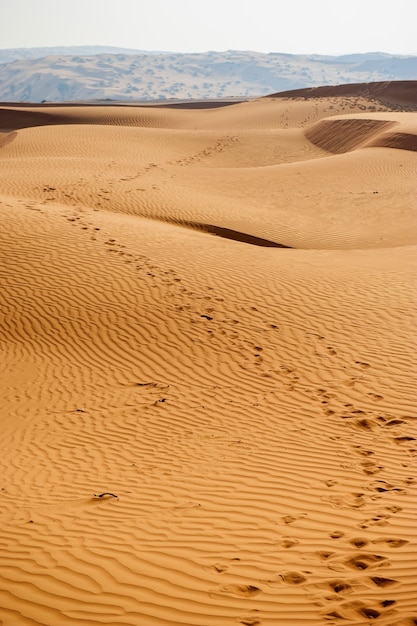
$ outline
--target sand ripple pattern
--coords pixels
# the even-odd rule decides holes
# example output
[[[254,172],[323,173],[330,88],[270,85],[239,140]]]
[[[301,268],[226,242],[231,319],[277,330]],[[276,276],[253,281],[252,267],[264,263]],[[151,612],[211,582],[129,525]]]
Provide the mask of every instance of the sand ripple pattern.
[[[383,145],[353,148],[345,154],[309,147],[301,125],[285,144],[283,163],[264,163],[273,158],[272,138],[267,157],[256,147],[256,132],[263,138],[274,108],[278,118],[292,102],[279,99],[244,104],[226,110],[145,112],[150,117],[150,128],[128,127],[123,116],[137,118],[136,111],[124,111],[119,124],[97,122],[97,115],[117,118],[118,110],[89,111],[84,124],[67,122],[21,129],[0,147],[2,194],[0,197],[0,388],[2,398],[0,452],[0,622],[6,626],[412,626],[417,624],[415,547],[417,422],[415,403],[416,339],[411,335],[415,316],[415,246],[395,231],[394,189],[404,214],[414,169],[414,150]],[[385,172],[371,183],[381,185],[378,204],[368,193],[362,204],[363,216],[375,211],[388,227],[391,214],[391,238],[370,246],[366,223],[325,229],[334,214],[324,204],[309,205],[306,201],[295,216],[294,194],[303,171],[304,195],[333,201],[333,190],[319,189],[317,176],[325,177],[331,169],[338,193],[369,189],[371,172]],[[317,109],[329,116],[328,103],[295,100],[292,120]],[[292,211],[273,211],[272,192],[280,189]],[[364,248],[336,249],[336,239],[364,238]],[[241,233],[290,246],[291,249],[254,244]],[[290,144],[307,158],[290,161]],[[164,116],[165,128],[156,127],[152,117]],[[266,207],[255,212],[256,198],[265,198]],[[378,128],[378,139],[396,128]],[[260,134],[247,119],[258,119]],[[200,118],[205,129],[191,127]]]

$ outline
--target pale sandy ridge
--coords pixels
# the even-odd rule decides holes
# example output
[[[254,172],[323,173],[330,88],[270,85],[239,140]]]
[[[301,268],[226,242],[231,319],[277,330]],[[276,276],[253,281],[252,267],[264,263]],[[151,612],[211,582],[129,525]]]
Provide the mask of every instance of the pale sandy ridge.
[[[146,115],[164,115],[164,129],[125,126],[123,119],[138,112],[120,112],[120,125],[65,124],[23,129],[0,149],[1,350],[2,450],[0,585],[0,619],[6,626],[71,624],[232,626],[328,624],[412,626],[417,623],[416,588],[415,375],[415,236],[412,189],[417,156],[413,150],[371,145],[395,130],[414,135],[413,114],[370,111],[367,119],[389,123],[364,138],[363,112],[352,111],[360,143],[337,155],[316,144],[335,136],[326,102],[285,103],[294,128],[281,127],[281,104],[271,101],[246,104],[251,115],[234,113],[233,107],[217,112],[218,130],[211,111],[186,112],[178,128],[178,111],[152,111]],[[265,248],[200,232],[202,222],[292,245],[295,249]],[[305,119],[314,118],[297,129],[295,119]],[[335,102],[335,122],[343,120]]]

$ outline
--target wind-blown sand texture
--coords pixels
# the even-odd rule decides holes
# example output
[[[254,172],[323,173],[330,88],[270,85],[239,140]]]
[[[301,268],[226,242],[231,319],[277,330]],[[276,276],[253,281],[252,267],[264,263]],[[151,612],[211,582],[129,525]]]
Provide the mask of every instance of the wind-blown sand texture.
[[[323,93],[267,98],[226,107],[197,110],[111,106],[2,107],[0,111],[0,339],[1,343],[0,622],[3,626],[57,626],[105,624],[113,626],[310,626],[326,624],[408,626],[417,625],[416,562],[416,348],[415,335],[417,116],[412,103],[394,103],[390,83],[390,100],[356,85],[347,94]]]

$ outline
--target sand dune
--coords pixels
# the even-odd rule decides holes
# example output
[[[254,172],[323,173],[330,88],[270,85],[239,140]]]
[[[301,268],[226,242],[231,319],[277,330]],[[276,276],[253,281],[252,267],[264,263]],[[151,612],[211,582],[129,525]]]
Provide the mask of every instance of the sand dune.
[[[416,97],[415,93],[416,85],[416,80],[400,80],[396,81],[361,83],[354,83],[329,86],[314,87],[282,92],[268,97],[316,99],[320,98],[337,97],[357,97],[359,94],[372,102],[369,103],[386,103],[395,108],[399,106],[405,107],[409,106],[411,110],[415,110],[416,102]]]
[[[6,626],[87,624],[178,626],[368,625],[407,626],[417,625],[416,584],[416,395],[415,289],[416,271],[416,114],[377,101],[358,86],[348,95],[275,97],[209,110],[127,107],[3,107],[0,111],[0,318],[2,425],[1,483],[0,622]]]

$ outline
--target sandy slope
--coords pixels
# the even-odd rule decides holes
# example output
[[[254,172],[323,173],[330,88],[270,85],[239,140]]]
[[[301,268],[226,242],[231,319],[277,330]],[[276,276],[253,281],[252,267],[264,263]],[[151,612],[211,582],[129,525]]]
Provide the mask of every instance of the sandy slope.
[[[409,626],[417,625],[416,584],[416,428],[415,257],[416,114],[363,99],[359,91],[350,95],[266,99],[219,109],[189,111],[122,107],[19,108],[0,110],[0,212],[1,478],[0,621],[4,626],[92,624],[162,626],[260,626],[322,624]]]

